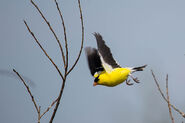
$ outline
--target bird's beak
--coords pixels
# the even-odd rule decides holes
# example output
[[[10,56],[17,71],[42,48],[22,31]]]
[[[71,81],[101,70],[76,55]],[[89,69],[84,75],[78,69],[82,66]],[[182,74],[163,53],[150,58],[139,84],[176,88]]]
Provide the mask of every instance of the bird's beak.
[[[94,82],[93,85],[94,86],[98,85],[98,83],[96,82]]]

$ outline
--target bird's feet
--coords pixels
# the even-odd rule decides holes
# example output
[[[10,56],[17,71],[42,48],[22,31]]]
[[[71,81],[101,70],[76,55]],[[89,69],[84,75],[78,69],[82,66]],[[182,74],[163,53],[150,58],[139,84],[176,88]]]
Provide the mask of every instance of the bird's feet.
[[[136,77],[135,79],[134,77],[130,75],[130,77],[135,81],[133,82],[140,83],[138,78]]]
[[[135,83],[130,83],[130,80],[126,79],[126,84],[130,86],[134,84]]]

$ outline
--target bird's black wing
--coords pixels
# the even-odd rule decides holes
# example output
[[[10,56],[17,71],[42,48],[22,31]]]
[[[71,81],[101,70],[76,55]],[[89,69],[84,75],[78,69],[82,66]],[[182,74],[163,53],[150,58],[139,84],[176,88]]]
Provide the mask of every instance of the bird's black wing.
[[[103,69],[99,54],[98,53],[97,49],[89,47],[86,47],[85,50],[87,58],[89,68],[92,75],[93,77],[95,73],[101,71],[105,70]]]
[[[99,33],[94,33],[94,35],[96,38],[98,48],[99,54],[100,52],[100,57],[103,64],[102,64],[105,70],[107,71],[111,71],[111,69],[118,68],[120,67],[114,59],[111,52],[109,47],[105,44],[105,42],[102,37]]]

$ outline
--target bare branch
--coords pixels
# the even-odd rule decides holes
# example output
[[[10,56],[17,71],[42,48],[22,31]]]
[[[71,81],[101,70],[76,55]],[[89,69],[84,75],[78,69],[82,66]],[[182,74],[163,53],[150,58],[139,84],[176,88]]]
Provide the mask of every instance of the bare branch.
[[[165,97],[165,96],[160,88],[160,87],[156,78],[152,70],[151,69],[152,75],[157,86],[160,93],[165,101],[167,101]]]
[[[44,113],[40,115],[40,118],[42,118],[42,116],[46,115],[44,114],[48,112],[53,105],[57,102],[58,98],[57,99],[53,101],[51,105],[43,112]]]
[[[38,115],[38,123],[40,123],[40,118],[41,120],[40,114],[41,106],[39,106]]]
[[[31,0],[30,0],[31,2],[40,14],[44,20],[47,24],[49,28],[53,34],[55,38],[57,41],[58,45],[59,45],[62,56],[63,61],[64,63],[64,67],[66,63],[65,62],[65,58],[63,49],[61,44],[56,34],[50,24],[49,21],[48,21],[40,10],[38,6]]]
[[[172,123],[174,123],[174,119],[172,113],[170,103],[168,89],[168,73],[166,76],[166,90],[167,100],[169,111],[170,117],[172,121]]]
[[[167,102],[167,100],[162,91],[159,85],[154,73],[153,74],[153,70],[151,70],[152,75],[156,84],[161,95],[166,102]],[[171,107],[181,115],[183,115],[181,116],[185,118],[185,113],[176,108],[174,105],[170,104]]]
[[[63,94],[64,89],[66,80],[66,78],[64,78],[61,89],[59,93],[58,99],[55,107],[53,113],[49,122],[50,123],[52,123],[55,116],[57,110],[60,103],[61,98]],[[65,76],[64,75],[64,77],[65,77]]]
[[[55,107],[52,114],[51,118],[49,122],[52,123],[59,106],[61,98],[62,98],[63,93],[66,81],[66,78],[68,74],[72,71],[78,62],[82,52],[84,40],[84,29],[83,20],[82,11],[80,3],[80,0],[78,0],[78,2],[80,14],[82,33],[82,37],[80,50],[78,55],[77,58],[72,66],[68,72],[68,61],[69,63],[68,56],[68,44],[66,30],[62,13],[58,5],[58,4],[57,0],[54,0],[55,3],[60,16],[64,32],[65,47],[66,53],[64,56],[64,50],[63,52],[62,46],[59,40],[52,27],[48,21],[40,10],[38,6],[31,0],[30,0],[31,2],[40,14],[41,16],[47,24],[50,30],[53,34],[58,43],[59,46],[61,51],[64,64],[65,71],[64,76],[58,68],[58,67],[50,57],[42,46],[38,40],[35,36],[34,34],[30,29],[25,20],[24,22],[29,32],[32,36],[41,49],[50,61],[53,64],[60,75],[63,81],[62,84],[59,94],[56,100],[54,100],[50,106],[41,114],[40,113],[40,108],[39,106],[39,110],[37,106],[38,118],[38,122],[40,123],[40,119],[50,110],[52,106],[56,103]]]
[[[84,29],[83,18],[82,11],[81,7],[80,0],[78,0],[78,2],[80,13],[81,24],[82,34],[81,47],[77,58],[75,62],[72,67],[71,67],[67,73],[67,75],[73,70],[76,65],[77,64],[82,52],[84,40]]]
[[[29,93],[30,96],[34,105],[37,112],[38,113],[39,113],[39,109],[33,96],[29,88],[29,87],[19,73],[14,69],[13,70],[21,80],[26,88],[28,93]]]
[[[67,66],[65,69],[65,73],[62,85],[58,98],[58,100],[55,107],[49,123],[52,123],[55,116],[57,110],[60,103],[61,98],[63,94],[63,92],[65,85],[67,75],[72,71],[78,62],[79,58],[80,58],[83,47],[84,37],[84,31],[83,20],[82,11],[80,3],[80,0],[78,0],[79,7],[80,13],[81,22],[82,30],[82,37],[81,46],[78,57],[77,58],[75,62],[71,68],[67,73],[66,69],[67,71]],[[67,45],[67,39],[65,39],[66,43],[66,47]],[[66,60],[68,57],[69,56],[66,56]],[[57,5],[58,5],[56,0],[55,0]],[[58,11],[60,11],[59,9]],[[64,35],[66,35],[65,33]],[[66,62],[68,62],[67,60]]]
[[[29,32],[32,36],[36,42],[45,54],[50,61],[55,67],[62,79],[64,79],[64,78],[61,72],[58,67],[50,57],[40,43],[37,39],[34,34],[30,29],[25,20],[24,21],[24,22]]]
[[[67,72],[68,64],[68,48],[67,37],[65,25],[62,13],[58,5],[58,2],[55,0],[54,0],[58,11],[60,16],[63,28],[64,34],[65,45],[66,53],[66,61],[65,68],[65,72]]]

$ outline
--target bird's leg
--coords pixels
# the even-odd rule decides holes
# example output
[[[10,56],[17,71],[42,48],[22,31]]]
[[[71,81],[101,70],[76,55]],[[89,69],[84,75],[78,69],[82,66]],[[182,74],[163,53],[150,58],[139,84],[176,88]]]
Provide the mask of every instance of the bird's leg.
[[[134,84],[135,83],[130,83],[130,80],[126,79],[126,84],[130,86]]]
[[[130,75],[130,77],[135,81],[133,82],[140,83],[137,77],[135,79],[134,77]]]

